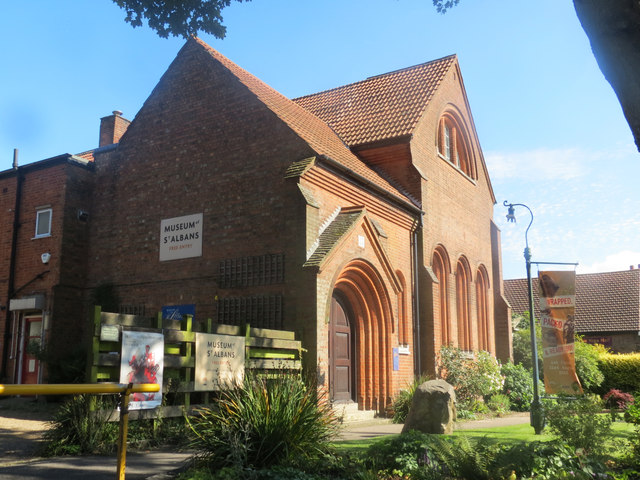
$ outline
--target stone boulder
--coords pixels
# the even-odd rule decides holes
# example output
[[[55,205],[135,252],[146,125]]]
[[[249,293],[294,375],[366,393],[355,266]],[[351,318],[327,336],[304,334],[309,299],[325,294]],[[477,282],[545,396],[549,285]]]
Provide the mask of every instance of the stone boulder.
[[[453,424],[456,418],[455,399],[455,392],[453,386],[443,380],[430,380],[420,385],[416,390],[402,431],[403,433],[412,430],[417,430],[424,433],[439,434],[449,434],[453,432]]]

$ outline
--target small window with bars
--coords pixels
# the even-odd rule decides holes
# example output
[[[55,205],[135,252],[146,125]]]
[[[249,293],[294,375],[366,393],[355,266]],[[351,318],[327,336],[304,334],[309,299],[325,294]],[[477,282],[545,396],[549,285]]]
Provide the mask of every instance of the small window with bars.
[[[279,329],[283,329],[283,299],[282,295],[273,295],[269,296],[235,297],[220,298],[217,302],[216,321],[221,324],[236,325],[240,326],[245,324],[249,324],[253,327],[258,328]]]
[[[267,255],[240,257],[233,259],[222,260],[219,265],[219,273],[218,280],[220,288],[235,288],[261,286],[279,284],[284,283],[284,254],[265,254]]]

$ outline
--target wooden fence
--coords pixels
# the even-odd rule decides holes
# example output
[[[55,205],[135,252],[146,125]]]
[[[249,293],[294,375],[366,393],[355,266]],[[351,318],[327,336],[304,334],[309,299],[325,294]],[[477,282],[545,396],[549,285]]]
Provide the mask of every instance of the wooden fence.
[[[148,418],[180,416],[196,404],[200,405],[210,403],[211,391],[205,392],[195,391],[194,386],[196,333],[193,329],[193,318],[189,315],[184,316],[182,320],[173,320],[163,319],[160,313],[155,319],[141,316],[102,312],[100,306],[94,307],[93,322],[94,328],[88,357],[87,382],[120,382],[121,342],[123,330],[164,333],[163,406],[152,410],[139,410],[131,412],[131,418]],[[286,370],[301,371],[301,341],[295,340],[294,332],[227,325],[215,324],[209,318],[204,327],[204,333],[238,336],[245,338],[245,369],[263,372],[273,372]],[[101,340],[101,332],[109,329],[118,331],[113,337],[106,340]]]

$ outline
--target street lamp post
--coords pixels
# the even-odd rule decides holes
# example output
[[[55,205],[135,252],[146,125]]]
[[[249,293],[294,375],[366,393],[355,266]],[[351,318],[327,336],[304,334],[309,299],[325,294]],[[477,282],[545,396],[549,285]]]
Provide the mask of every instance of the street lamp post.
[[[532,217],[525,232],[525,246],[524,255],[526,266],[528,289],[530,319],[531,342],[533,374],[533,400],[531,405],[530,418],[530,423],[533,427],[536,435],[541,434],[544,427],[544,419],[538,386],[539,378],[537,343],[535,324],[534,302],[531,273],[531,251],[528,244],[528,232],[533,222],[534,215],[530,208],[524,204],[517,204],[509,203],[505,200],[502,204],[509,209],[506,217],[509,222],[516,223],[515,211],[514,207],[519,206],[526,208]]]

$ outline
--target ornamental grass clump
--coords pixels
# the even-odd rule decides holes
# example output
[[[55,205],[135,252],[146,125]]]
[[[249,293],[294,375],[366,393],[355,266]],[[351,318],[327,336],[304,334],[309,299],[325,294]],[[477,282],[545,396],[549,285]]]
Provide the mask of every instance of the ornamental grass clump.
[[[187,419],[193,434],[192,446],[199,452],[201,458],[218,466],[232,466],[262,468],[286,463],[295,459],[317,457],[328,451],[329,442],[334,436],[339,423],[325,398],[319,394],[315,385],[306,383],[298,374],[283,372],[272,377],[247,374],[243,382],[235,387],[221,392],[212,406],[197,409],[194,416]]]
[[[410,409],[415,392],[419,386],[429,380],[429,376],[423,375],[415,380],[404,389],[400,391],[394,399],[392,405],[392,419],[393,423],[404,423]]]
[[[116,407],[116,399],[110,396],[77,395],[64,402],[56,412],[48,430],[44,434],[44,443],[43,454],[53,456],[66,454],[75,455],[79,454],[110,453],[114,450],[118,435],[118,423],[108,421],[111,411]]]

